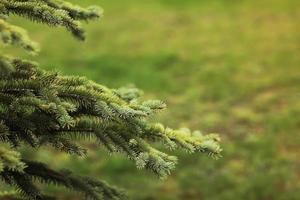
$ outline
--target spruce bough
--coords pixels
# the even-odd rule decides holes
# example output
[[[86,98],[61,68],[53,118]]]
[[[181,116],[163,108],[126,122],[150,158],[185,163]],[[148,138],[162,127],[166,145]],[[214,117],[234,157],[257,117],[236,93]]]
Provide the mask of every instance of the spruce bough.
[[[49,168],[47,164],[23,158],[19,149],[23,146],[29,146],[37,150],[43,146],[49,146],[67,153],[82,156],[86,154],[87,150],[76,143],[76,139],[87,139],[99,144],[110,152],[120,152],[136,163],[138,168],[144,168],[152,171],[160,177],[165,178],[175,166],[177,159],[151,146],[150,142],[161,142],[170,149],[181,148],[189,152],[201,152],[218,159],[220,155],[219,137],[215,134],[202,135],[199,131],[191,131],[187,129],[173,130],[158,123],[154,124],[147,121],[148,117],[165,108],[165,103],[156,100],[144,101],[140,100],[141,92],[134,88],[111,89],[82,77],[61,75],[55,72],[50,72],[39,69],[38,64],[27,60],[1,55],[0,60],[0,181],[17,188],[15,194],[24,199],[51,199],[55,198],[44,194],[36,184],[53,184],[66,187],[75,191],[83,193],[86,199],[102,200],[103,199],[127,199],[124,193],[102,181],[76,175],[67,170],[56,171]],[[30,53],[37,53],[39,49],[37,45],[29,39],[25,30],[9,23],[6,19],[11,15],[16,15],[51,26],[61,26],[67,28],[78,40],[85,40],[84,30],[80,27],[80,21],[87,21],[101,18],[101,9],[94,7],[83,8],[62,0],[0,0],[0,39],[3,44],[20,46]],[[0,195],[6,193],[0,191]]]

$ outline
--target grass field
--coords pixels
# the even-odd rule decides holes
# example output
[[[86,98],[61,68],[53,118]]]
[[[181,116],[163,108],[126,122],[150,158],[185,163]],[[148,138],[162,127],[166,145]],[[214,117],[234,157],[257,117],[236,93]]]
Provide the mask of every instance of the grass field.
[[[177,152],[180,158],[178,168],[168,180],[160,181],[151,174],[137,170],[132,163],[118,156],[113,156],[108,159],[103,151],[91,152],[85,160],[59,155],[54,167],[69,167],[83,174],[97,176],[126,189],[133,199],[154,200],[178,200],[182,199],[195,200],[241,199],[248,200],[298,199],[300,195],[300,56],[300,2],[296,0],[221,0],[217,1],[199,0],[151,0],[140,1],[136,0],[104,1],[88,0],[84,4],[99,4],[105,9],[105,15],[101,22],[94,22],[86,25],[88,40],[83,43],[77,41],[64,30],[59,28],[55,31],[45,26],[13,19],[27,28],[32,38],[41,43],[42,52],[35,59],[46,69],[56,69],[65,74],[73,74],[85,76],[110,87],[117,87],[132,84],[145,91],[146,98],[158,98],[167,102],[169,109],[158,116],[159,120],[173,127],[190,127],[194,129],[200,128],[203,132],[219,132],[223,140],[224,155],[222,159],[213,161],[202,156],[184,154]],[[46,151],[36,156],[50,162],[52,159]],[[31,57],[20,50],[9,49],[25,57]],[[67,199],[71,197],[61,193]]]

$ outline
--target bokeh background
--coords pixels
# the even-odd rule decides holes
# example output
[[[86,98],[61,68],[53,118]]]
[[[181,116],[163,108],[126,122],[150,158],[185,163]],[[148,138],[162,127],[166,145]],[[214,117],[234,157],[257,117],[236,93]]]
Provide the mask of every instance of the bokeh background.
[[[27,55],[22,50],[12,49],[14,55],[18,55],[38,61],[44,69],[59,70],[64,74],[81,75],[113,88],[131,84],[145,91],[145,98],[163,99],[168,105],[168,109],[152,120],[161,121],[174,128],[187,127],[194,129],[201,129],[203,133],[217,132],[222,136],[223,158],[216,161],[199,154],[189,155],[183,152],[172,152],[180,158],[177,168],[167,180],[162,181],[150,173],[136,169],[135,164],[120,155],[109,155],[98,147],[90,145],[89,155],[85,158],[78,158],[45,149],[36,154],[29,151],[24,153],[29,156],[48,163],[55,168],[68,168],[80,174],[101,178],[126,190],[132,199],[138,200],[300,200],[300,23],[300,1],[296,0],[136,0],[78,0],[73,2],[83,5],[98,4],[105,10],[105,17],[99,22],[93,22],[85,25],[88,37],[86,42],[82,43],[74,39],[63,29],[53,29],[16,18],[10,19],[27,28],[32,38],[40,43],[42,50],[40,54],[34,57]],[[59,199],[83,199],[76,194],[50,186],[49,192],[58,194]]]

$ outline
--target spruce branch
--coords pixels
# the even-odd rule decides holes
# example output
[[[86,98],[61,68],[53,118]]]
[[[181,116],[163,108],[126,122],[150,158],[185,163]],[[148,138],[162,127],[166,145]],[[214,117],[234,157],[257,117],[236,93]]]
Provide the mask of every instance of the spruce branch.
[[[2,143],[4,142],[0,142],[1,146],[0,147],[0,172],[2,172],[5,168],[16,171],[21,171],[25,168],[25,164],[21,161],[21,157],[20,153],[11,149],[7,147],[4,146],[7,146]],[[2,128],[0,122],[0,129]]]
[[[112,152],[123,152],[128,157],[136,162],[139,168],[145,167],[151,170],[160,176],[165,177],[174,167],[176,163],[175,158],[151,147],[148,141],[164,141],[166,145],[173,149],[177,147],[183,148],[189,152],[204,152],[211,156],[216,157],[220,156],[221,149],[218,144],[219,138],[214,135],[203,135],[198,132],[192,132],[187,129],[174,130],[166,127],[160,124],[152,124],[147,122],[147,117],[164,108],[165,104],[160,101],[148,101],[144,102],[132,97],[136,95],[136,91],[131,88],[127,91],[126,95],[120,95],[119,90],[111,90],[86,79],[73,77],[68,77],[53,73],[46,72],[33,68],[34,64],[17,59],[12,59],[11,63],[15,65],[14,69],[11,73],[11,79],[0,81],[0,91],[3,95],[10,95],[13,99],[7,104],[3,104],[4,109],[2,117],[8,127],[13,124],[14,135],[18,135],[20,142],[24,142],[33,147],[39,146],[46,142],[59,149],[72,153],[82,155],[86,151],[73,143],[71,138],[78,137],[94,137],[105,147]],[[15,75],[21,68],[24,75],[23,79],[19,76],[15,79]],[[24,69],[29,69],[27,74]],[[29,64],[32,67],[24,67]],[[131,100],[128,100],[128,96],[131,96]],[[67,80],[72,80],[69,84]],[[133,94],[129,95],[131,91]]]
[[[124,193],[102,181],[75,175],[68,170],[58,171],[52,170],[45,164],[24,159],[17,148],[25,145],[37,150],[41,147],[48,145],[57,150],[79,156],[85,156],[87,151],[77,140],[87,140],[97,143],[111,153],[121,153],[137,164],[137,168],[150,170],[161,178],[167,177],[174,168],[177,162],[177,158],[153,147],[152,142],[161,142],[171,150],[180,148],[190,153],[199,152],[215,158],[219,158],[222,150],[219,144],[220,138],[215,134],[204,135],[197,131],[191,131],[187,129],[180,129],[176,130],[166,127],[159,123],[149,123],[149,117],[166,108],[166,104],[158,100],[141,101],[143,92],[133,87],[124,87],[117,89],[111,89],[87,79],[83,77],[62,75],[56,72],[46,71],[40,69],[38,64],[30,61],[1,55],[0,60],[0,179],[7,184],[16,188],[23,199],[54,199],[42,193],[35,183],[59,185],[83,193],[87,199],[104,200],[113,199],[117,200],[126,199]],[[52,26],[61,26],[66,28],[77,38],[83,40],[85,37],[79,21],[87,21],[100,18],[102,14],[101,9],[96,7],[83,8],[62,0],[0,0],[0,38],[3,43],[19,46],[30,52],[34,53],[38,50],[34,42],[30,40],[24,30],[7,22],[7,18],[12,14]]]
[[[5,44],[14,45],[19,46],[23,48],[27,51],[33,54],[37,53],[39,50],[39,48],[37,44],[29,39],[29,38],[26,31],[16,26],[14,26],[6,22],[5,20],[1,19],[0,20],[0,40]]]
[[[80,7],[64,1],[54,0],[0,0],[0,15],[5,16],[12,14],[20,16],[36,22],[44,23],[50,26],[63,26],[68,30],[77,38],[81,40],[85,39],[84,31],[81,26],[79,20],[92,20],[100,18],[102,14],[102,10],[97,7],[82,8]]]

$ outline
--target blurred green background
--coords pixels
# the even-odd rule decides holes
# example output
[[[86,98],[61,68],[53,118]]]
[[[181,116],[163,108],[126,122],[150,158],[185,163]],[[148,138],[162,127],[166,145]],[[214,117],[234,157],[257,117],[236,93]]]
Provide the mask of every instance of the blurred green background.
[[[296,0],[144,0],[78,0],[72,1],[83,5],[98,4],[105,10],[105,15],[101,22],[94,22],[84,25],[87,31],[87,41],[83,43],[77,41],[63,29],[58,28],[54,30],[46,26],[23,21],[18,18],[10,19],[27,28],[32,38],[41,44],[42,52],[37,56],[32,58],[21,50],[13,49],[13,54],[36,60],[46,69],[56,69],[65,74],[82,75],[113,88],[131,84],[144,90],[147,98],[161,99],[167,102],[169,108],[153,120],[162,122],[174,128],[187,127],[194,129],[201,129],[203,133],[218,132],[222,136],[223,158],[216,161],[201,155],[189,155],[183,152],[172,152],[180,158],[177,168],[167,180],[161,181],[151,173],[138,170],[133,163],[119,155],[110,155],[95,146],[90,146],[89,154],[85,159],[43,150],[34,156],[39,160],[47,162],[56,168],[69,168],[80,174],[98,177],[125,189],[133,200],[287,200],[300,199],[300,24],[300,1]],[[50,186],[49,192],[57,193],[60,199],[82,199],[76,194]]]

